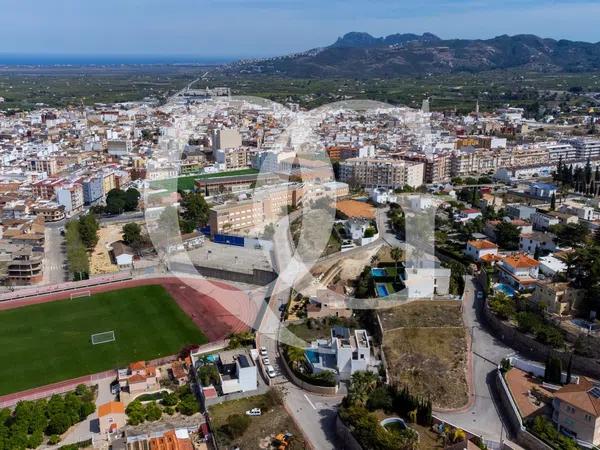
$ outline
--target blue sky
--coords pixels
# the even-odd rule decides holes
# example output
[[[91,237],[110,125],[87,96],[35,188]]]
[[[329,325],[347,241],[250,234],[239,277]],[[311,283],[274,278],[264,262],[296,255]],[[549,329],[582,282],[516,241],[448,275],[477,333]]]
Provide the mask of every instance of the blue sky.
[[[600,3],[581,0],[552,1],[548,0],[398,0],[394,1],[372,0],[80,0],[0,0],[0,53],[26,54],[184,54],[211,57],[235,57],[279,55],[332,43],[337,37],[349,31],[365,31],[377,36],[400,32],[432,32],[443,38],[485,38],[503,34],[531,33],[547,37],[600,42]]]

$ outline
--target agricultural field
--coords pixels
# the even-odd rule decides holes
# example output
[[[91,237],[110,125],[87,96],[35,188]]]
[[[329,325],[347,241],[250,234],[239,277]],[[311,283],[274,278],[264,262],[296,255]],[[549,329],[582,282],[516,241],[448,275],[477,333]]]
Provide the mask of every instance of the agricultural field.
[[[132,361],[153,359],[178,353],[186,344],[205,344],[208,340],[161,285],[148,285],[101,293],[85,297],[63,300],[0,311],[0,358],[3,363],[0,367],[0,395],[11,393],[85,375],[125,366]],[[91,334],[114,331],[115,341],[95,345],[91,344]]]
[[[383,347],[392,383],[402,386],[407,385],[412,395],[419,395],[432,400],[434,407],[441,408],[459,408],[468,402],[468,389],[466,376],[467,366],[467,349],[466,332],[463,326],[458,302],[446,302],[424,301],[405,305],[379,313],[384,328]]]

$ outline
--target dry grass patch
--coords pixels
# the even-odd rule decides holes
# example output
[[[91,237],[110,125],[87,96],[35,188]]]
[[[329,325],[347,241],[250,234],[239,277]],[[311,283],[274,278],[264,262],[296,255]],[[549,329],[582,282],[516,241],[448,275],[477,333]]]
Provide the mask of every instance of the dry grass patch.
[[[385,332],[383,347],[388,366],[391,382],[400,386],[407,386],[412,394],[419,395],[431,399],[434,407],[439,408],[458,408],[464,406],[468,400],[468,388],[466,380],[466,337],[464,328],[432,328],[406,328],[393,330]]]
[[[457,301],[439,301],[428,300],[410,303],[397,307],[380,311],[379,316],[384,330],[390,330],[398,328],[413,327],[462,327],[463,325],[460,307],[461,303]]]

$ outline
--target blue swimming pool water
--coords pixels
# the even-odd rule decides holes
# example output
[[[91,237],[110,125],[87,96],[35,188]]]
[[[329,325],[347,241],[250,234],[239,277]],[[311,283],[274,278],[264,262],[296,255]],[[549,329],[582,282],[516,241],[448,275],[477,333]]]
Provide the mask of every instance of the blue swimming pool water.
[[[387,273],[385,269],[383,268],[372,268],[371,271],[372,276],[375,277],[383,277],[387,276]]]
[[[305,353],[306,357],[310,362],[314,364],[319,362],[319,358],[318,354],[319,353],[314,350],[306,350]]]
[[[385,297],[389,295],[389,293],[386,286],[383,284],[377,284],[376,287],[378,297]]]
[[[514,296],[515,292],[514,288],[506,284],[502,283],[497,283],[494,287],[495,290],[502,292],[507,295],[507,296],[512,297]]]
[[[218,359],[218,355],[214,354],[211,354],[206,356],[206,360],[213,363],[217,361]]]

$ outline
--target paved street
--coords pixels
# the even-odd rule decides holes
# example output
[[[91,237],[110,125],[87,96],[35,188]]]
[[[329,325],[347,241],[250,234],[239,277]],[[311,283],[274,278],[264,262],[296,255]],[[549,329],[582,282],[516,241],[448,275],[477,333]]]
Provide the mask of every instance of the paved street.
[[[59,223],[53,224],[48,224],[45,228],[45,242],[44,249],[45,253],[44,260],[44,284],[58,284],[66,281],[66,256],[63,245],[64,239],[59,230],[64,226],[64,220]]]
[[[477,312],[482,307],[482,300],[475,300],[476,287],[472,278],[468,277],[466,283],[463,304],[463,316],[465,325],[472,335],[473,379],[475,400],[473,405],[466,411],[458,413],[444,413],[436,414],[441,418],[482,436],[486,439],[499,442],[502,438],[506,438],[506,430],[503,426],[497,403],[492,397],[489,386],[494,383],[495,369],[503,357],[514,352],[511,348],[505,346],[482,328]]]

